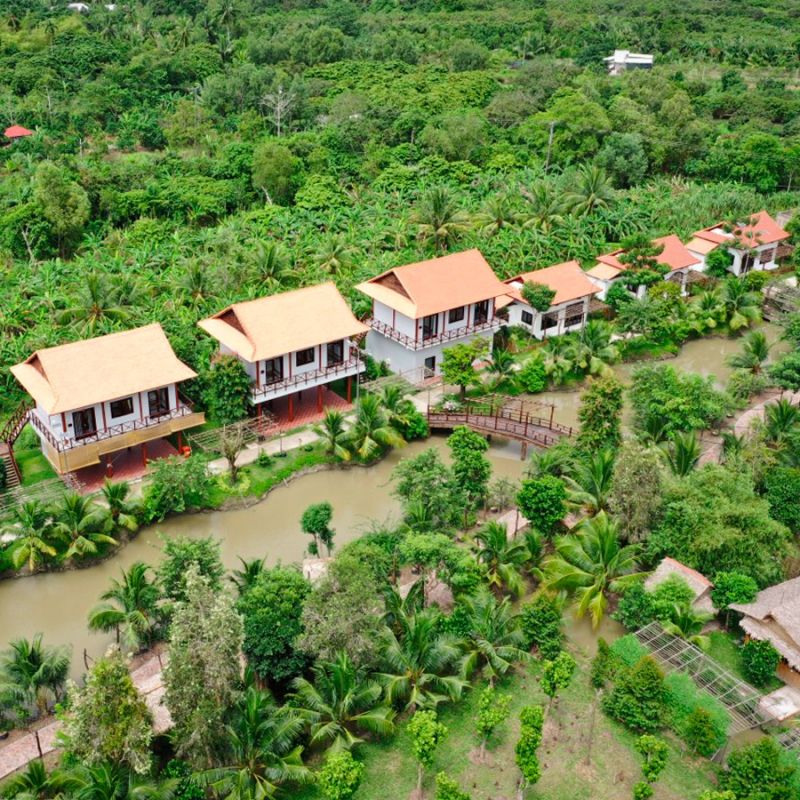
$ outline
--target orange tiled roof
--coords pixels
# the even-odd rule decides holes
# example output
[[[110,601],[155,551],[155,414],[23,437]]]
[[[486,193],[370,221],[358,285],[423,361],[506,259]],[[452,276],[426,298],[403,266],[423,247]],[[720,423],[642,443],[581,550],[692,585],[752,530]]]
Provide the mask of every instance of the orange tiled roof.
[[[731,243],[733,239],[738,239],[748,248],[756,247],[760,245],[775,243],[789,238],[790,234],[779,226],[777,222],[764,210],[755,214],[744,223],[739,223],[737,228],[732,231],[725,230],[725,223],[721,222],[694,233],[695,237],[718,244]]]
[[[652,243],[663,245],[663,250],[657,257],[658,263],[667,266],[670,272],[700,264],[700,260],[683,244],[678,236],[673,234],[654,239]],[[611,269],[599,270],[595,267],[588,273],[597,277],[607,279],[615,277],[627,268],[625,264],[618,259],[624,253],[624,249],[617,250],[597,257],[597,263]]]
[[[577,261],[573,260],[542,269],[521,274],[505,281],[510,288],[508,295],[511,299],[520,302],[525,302],[521,294],[523,283],[532,282],[546,286],[556,292],[551,305],[556,305],[578,299],[590,295],[596,294],[599,290],[587,277]]]

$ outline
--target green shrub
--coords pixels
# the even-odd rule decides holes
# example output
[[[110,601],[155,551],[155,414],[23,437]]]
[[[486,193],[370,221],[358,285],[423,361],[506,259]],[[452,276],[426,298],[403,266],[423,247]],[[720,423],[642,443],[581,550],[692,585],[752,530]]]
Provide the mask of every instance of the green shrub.
[[[264,468],[268,468],[272,463],[272,458],[268,453],[264,451],[260,451],[256,459],[256,463],[259,467]]]
[[[623,669],[617,674],[614,687],[603,703],[603,707],[607,714],[631,730],[641,733],[655,733],[663,727],[666,716],[666,700],[667,694],[662,671],[651,657],[645,655],[631,668]]]
[[[519,386],[524,392],[532,394],[541,392],[546,389],[548,381],[543,361],[540,357],[534,357],[526,362],[520,371],[516,374],[516,381]]]
[[[624,666],[633,667],[642,657],[647,655],[648,651],[633,634],[629,634],[616,640],[610,647],[611,656]]]
[[[655,609],[651,594],[646,591],[642,583],[636,583],[625,590],[624,594],[619,601],[617,609],[612,617],[618,621],[628,630],[635,631],[647,625],[655,619]]]
[[[591,663],[590,682],[595,689],[601,689],[612,679],[616,671],[617,661],[613,656],[609,646],[605,639],[601,637],[598,640],[597,652]]]
[[[675,672],[666,676],[665,683],[669,713],[669,725],[694,751],[706,756],[711,755],[725,743],[730,722],[730,718],[724,706],[715,698],[699,690],[690,676],[683,673]]]
[[[767,685],[774,676],[780,661],[780,654],[769,641],[763,641],[752,639],[744,644],[742,648],[742,664],[746,678],[756,686],[761,687]]]
[[[564,637],[561,605],[558,600],[541,595],[533,601],[523,606],[520,615],[521,628],[526,638],[527,646],[536,648],[539,656],[546,660],[552,660],[557,656],[561,649]]]

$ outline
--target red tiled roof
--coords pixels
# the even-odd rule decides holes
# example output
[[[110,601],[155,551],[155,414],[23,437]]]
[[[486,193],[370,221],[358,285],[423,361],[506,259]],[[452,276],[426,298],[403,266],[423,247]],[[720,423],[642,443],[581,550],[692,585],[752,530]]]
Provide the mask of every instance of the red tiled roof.
[[[751,217],[744,223],[738,223],[737,227],[730,231],[725,230],[726,223],[721,222],[696,232],[694,236],[717,244],[732,243],[732,240],[737,239],[743,243],[745,247],[756,247],[760,245],[775,243],[789,238],[790,234],[779,226],[777,222],[763,209]]]
[[[510,288],[509,297],[520,302],[524,302],[521,293],[521,287],[524,283],[531,282],[546,286],[556,292],[551,305],[557,305],[590,295],[596,294],[599,290],[585,275],[578,262],[574,260],[522,274],[504,281]]]
[[[654,239],[652,243],[663,245],[663,250],[657,257],[658,263],[667,266],[670,272],[700,264],[700,260],[686,248],[678,236],[674,234]],[[628,267],[618,259],[626,250],[620,249],[597,257],[597,261],[620,271],[624,271]]]
[[[18,125],[12,125],[4,131],[4,137],[11,139],[20,138],[33,135],[34,132],[28,129]]]

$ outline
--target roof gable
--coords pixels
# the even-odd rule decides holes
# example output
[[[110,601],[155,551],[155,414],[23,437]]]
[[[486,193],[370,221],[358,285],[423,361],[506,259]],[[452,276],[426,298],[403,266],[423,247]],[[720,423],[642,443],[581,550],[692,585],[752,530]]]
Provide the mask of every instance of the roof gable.
[[[766,210],[761,210],[746,220],[738,222],[732,230],[728,223],[720,222],[696,232],[693,236],[717,244],[728,244],[733,247],[738,243],[747,248],[754,248],[762,245],[775,243],[789,238],[790,234],[786,231],[770,216]]]
[[[510,287],[509,297],[519,302],[525,302],[521,293],[522,287],[526,282],[531,282],[546,286],[556,293],[550,305],[557,305],[595,294],[600,290],[589,280],[577,261],[573,260],[541,269],[521,274],[505,281],[506,285]]]

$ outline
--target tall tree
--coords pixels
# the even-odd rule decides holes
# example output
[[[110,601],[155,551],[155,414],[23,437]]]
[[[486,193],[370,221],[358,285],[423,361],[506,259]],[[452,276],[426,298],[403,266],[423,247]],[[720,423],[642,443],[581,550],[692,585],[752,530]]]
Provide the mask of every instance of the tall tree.
[[[623,385],[612,373],[601,377],[590,380],[589,386],[581,395],[581,403],[578,413],[580,429],[577,439],[578,446],[583,450],[590,453],[602,448],[617,448],[621,441],[621,415],[623,404]]]
[[[423,241],[432,241],[437,251],[441,253],[445,252],[447,248],[468,226],[468,217],[466,213],[459,209],[453,196],[445,186],[431,188],[421,196],[411,215],[411,222],[417,225],[419,236]]]

